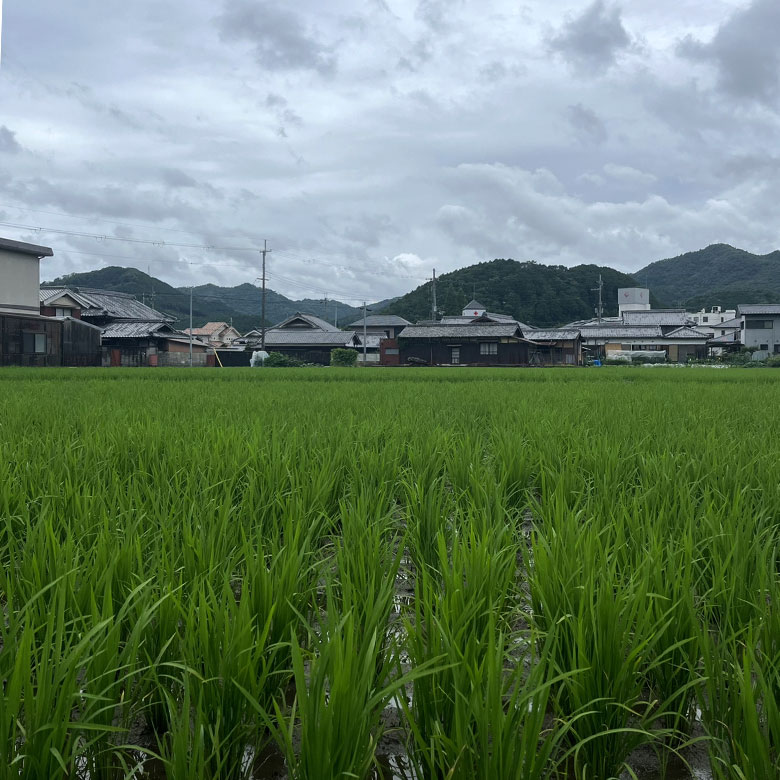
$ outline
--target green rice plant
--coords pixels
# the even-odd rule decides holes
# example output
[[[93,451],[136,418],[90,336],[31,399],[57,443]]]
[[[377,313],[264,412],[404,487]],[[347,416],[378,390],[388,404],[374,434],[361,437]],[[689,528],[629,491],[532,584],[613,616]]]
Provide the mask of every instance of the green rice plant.
[[[405,518],[407,526],[407,535],[410,557],[418,574],[426,569],[435,571],[439,564],[438,551],[438,540],[441,533],[448,533],[454,508],[451,495],[444,486],[442,478],[437,478],[431,483],[420,482],[412,475],[402,477],[401,484],[405,509]]]
[[[780,764],[780,658],[778,634],[773,632],[773,642],[759,639],[759,633],[750,628],[729,636],[715,636],[703,629],[700,641],[703,651],[705,682],[700,700],[704,725],[711,739],[709,744],[711,766],[714,777],[723,780],[736,777],[745,780],[775,776]],[[776,617],[772,628],[774,632],[780,629]]]
[[[471,684],[469,677],[473,669],[481,668],[486,653],[492,652],[496,626],[511,627],[515,605],[515,551],[512,546],[499,544],[504,535],[488,533],[481,539],[474,528],[466,538],[455,537],[450,551],[442,533],[438,537],[438,574],[426,569],[418,573],[414,602],[410,615],[403,620],[406,650],[414,669],[432,663],[432,673],[414,680],[411,706],[405,707],[408,719],[413,725],[413,749],[417,765],[433,776],[445,776],[458,760],[458,748],[453,754],[453,741],[464,706],[464,696]]]
[[[206,582],[197,590],[182,617],[183,624],[191,628],[182,635],[183,664],[195,673],[189,675],[188,686],[196,716],[199,712],[203,721],[194,720],[194,727],[198,741],[205,741],[205,758],[208,777],[232,780],[248,776],[242,761],[247,748],[261,749],[265,738],[255,711],[250,705],[247,696],[264,706],[269,706],[278,689],[279,679],[272,676],[274,648],[268,642],[274,611],[269,612],[262,623],[256,622],[251,598],[237,598],[228,582],[217,592]]]
[[[273,714],[261,706],[255,698],[244,692],[263,718],[285,756],[291,777],[305,779],[316,777],[324,780],[349,777],[366,778],[374,762],[377,744],[382,732],[381,713],[397,692],[425,669],[401,675],[395,650],[383,644],[376,632],[366,637],[350,611],[343,616],[338,613],[338,602],[329,586],[326,618],[307,661],[295,635],[291,639],[292,664],[296,695],[288,714],[279,699],[274,703]],[[300,735],[300,748],[296,749],[296,734]]]

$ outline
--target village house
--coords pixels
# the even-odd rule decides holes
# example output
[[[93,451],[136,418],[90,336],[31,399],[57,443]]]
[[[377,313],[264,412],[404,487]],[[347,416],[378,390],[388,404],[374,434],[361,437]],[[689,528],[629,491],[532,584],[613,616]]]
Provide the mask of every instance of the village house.
[[[408,326],[402,330],[395,341],[383,342],[382,364],[514,366],[537,365],[581,365],[581,343],[578,329],[536,329],[518,321],[510,315],[489,312],[479,302],[472,300],[463,308],[461,315],[444,316],[441,321],[427,321]]]
[[[235,340],[241,336],[240,332],[227,322],[207,322],[204,326],[192,329],[192,335],[200,341],[205,343],[214,348],[218,348],[229,347]],[[184,328],[183,333],[190,335],[190,328]]]
[[[763,357],[780,354],[780,304],[742,304],[737,307],[737,318],[740,323],[740,344],[761,354],[756,357]]]
[[[51,248],[8,239],[0,238],[0,360],[0,365],[54,366],[86,366],[99,364],[100,350],[100,331],[69,316],[69,311],[52,311],[49,317],[41,313],[39,303],[40,259],[53,256]]]
[[[265,351],[270,352],[277,352],[302,361],[302,362],[326,365],[330,364],[330,353],[337,348],[350,348],[359,349],[363,346],[359,335],[353,330],[342,330],[322,319],[313,315],[296,312],[296,313],[265,331]],[[241,346],[249,350],[260,349],[262,332],[257,328],[250,331],[234,342],[234,346]]]
[[[40,312],[69,311],[69,316],[98,327],[102,335],[102,366],[148,366],[189,365],[190,337],[173,326],[174,319],[146,305],[130,294],[97,289],[78,287],[49,286],[40,288]],[[193,365],[207,365],[208,345],[193,337],[192,343]]]

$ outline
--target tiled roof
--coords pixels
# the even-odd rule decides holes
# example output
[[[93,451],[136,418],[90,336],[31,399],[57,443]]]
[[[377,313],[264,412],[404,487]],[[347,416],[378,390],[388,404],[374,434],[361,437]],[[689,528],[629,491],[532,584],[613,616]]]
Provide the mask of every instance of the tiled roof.
[[[437,323],[429,325],[409,325],[397,336],[401,338],[452,338],[457,339],[480,338],[502,338],[521,335],[517,323],[500,323],[458,324],[450,325]]]
[[[300,319],[308,323],[311,327],[311,329],[334,332],[340,329],[325,320],[313,315],[296,312],[295,314],[287,318],[281,322],[274,325],[272,329],[284,329],[292,320]],[[291,330],[305,330],[305,328],[291,328]]]
[[[208,336],[220,331],[231,327],[227,322],[207,322],[204,326],[192,329],[192,335]],[[187,328],[182,332],[189,333],[190,329]]]
[[[366,316],[365,321],[367,327],[395,327],[412,324],[408,320],[396,315],[385,315],[380,314],[376,315],[370,315]],[[363,317],[349,324],[349,327],[358,328],[362,328],[363,324]]]
[[[694,328],[684,326],[664,334],[664,338],[671,339],[697,339],[708,338],[708,333],[703,333],[694,329]]]
[[[528,330],[523,330],[523,336],[527,339],[533,341],[548,341],[571,340],[576,340],[580,335],[580,331],[576,329],[530,329]]]
[[[601,325],[582,327],[581,329],[582,339],[621,338],[660,338],[662,335],[661,326],[652,327],[630,326],[615,324],[603,324]]]
[[[302,329],[293,329],[289,330],[279,329],[267,329],[265,337],[265,347],[282,346],[308,346],[329,345],[344,346],[351,345],[356,336],[355,331],[343,331],[339,330],[329,331]]]
[[[157,321],[126,321],[109,323],[102,331],[103,338],[107,339],[114,338],[149,338],[147,337],[169,334],[179,334],[166,323]]]
[[[464,308],[463,310],[483,310],[486,308],[482,304],[477,301],[472,299]]]
[[[738,315],[759,315],[763,314],[768,315],[780,315],[780,304],[740,304],[737,308]]]
[[[81,304],[82,316],[88,319],[92,317],[111,317],[117,319],[151,321],[174,321],[172,318],[140,302],[132,294],[103,290],[79,287],[57,287],[55,288],[41,288],[41,294],[46,290],[52,291],[52,298],[66,294],[72,297]]]
[[[642,311],[624,311],[622,316],[625,325],[642,325],[649,326],[653,325],[668,326],[681,326],[692,321],[691,317],[683,310],[646,310]]]

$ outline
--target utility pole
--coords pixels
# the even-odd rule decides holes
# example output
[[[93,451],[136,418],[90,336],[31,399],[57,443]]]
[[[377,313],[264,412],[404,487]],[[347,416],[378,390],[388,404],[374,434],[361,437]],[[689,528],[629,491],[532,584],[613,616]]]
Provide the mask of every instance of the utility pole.
[[[334,326],[338,328],[338,301],[334,299]]]
[[[193,287],[191,284],[190,289],[189,312],[189,365],[192,369],[193,363]]]
[[[267,240],[264,239],[264,247],[261,251],[262,257],[262,294],[261,315],[262,319],[261,326],[261,350],[265,351],[266,319],[266,255],[271,251],[267,247]]]
[[[366,364],[366,337],[367,329],[366,314],[367,312],[366,303],[364,300],[363,305],[363,366],[367,365]]]
[[[599,279],[597,288],[592,288],[592,291],[598,291],[599,294],[598,305],[596,312],[599,324],[601,324],[603,315],[603,282],[601,274],[599,274]]]
[[[432,320],[435,321],[437,317],[437,309],[436,286],[436,282],[435,267],[433,270],[432,277],[428,280],[432,281]]]

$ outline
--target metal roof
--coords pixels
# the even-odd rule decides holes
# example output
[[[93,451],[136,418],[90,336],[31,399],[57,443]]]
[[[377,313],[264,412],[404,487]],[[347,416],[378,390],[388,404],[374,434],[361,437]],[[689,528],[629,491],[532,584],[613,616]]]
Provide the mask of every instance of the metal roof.
[[[380,314],[376,315],[368,315],[365,319],[365,323],[367,327],[395,327],[412,324],[408,320],[396,315],[385,315]],[[362,328],[363,324],[363,317],[349,324],[349,327]]]
[[[409,325],[399,334],[397,338],[453,338],[457,339],[480,338],[502,338],[515,336],[520,337],[520,330],[517,323],[503,323],[455,324]]]
[[[639,325],[682,326],[693,320],[684,310],[645,310],[643,311],[624,311],[622,316],[625,325]]]
[[[48,247],[4,238],[0,238],[0,250],[4,250],[32,256],[39,258],[53,256],[53,250]]]
[[[477,301],[473,299],[464,307],[464,311],[468,309],[484,310],[486,308],[482,304]]]
[[[44,301],[66,294],[81,304],[82,312],[82,317],[110,317],[115,319],[126,320],[170,322],[175,319],[140,302],[131,294],[98,289],[78,287],[65,287],[61,286],[41,288],[40,295],[46,290],[51,292],[51,296]]]
[[[580,331],[577,329],[565,329],[529,329],[523,331],[523,335],[527,340],[536,341],[548,341],[571,340],[575,340],[580,337]]]
[[[737,312],[739,316],[744,315],[753,315],[758,314],[773,315],[775,316],[780,315],[780,304],[741,304],[737,306]]]
[[[146,338],[159,335],[178,334],[168,323],[157,321],[121,321],[108,324],[102,331],[103,339],[118,338]]]
[[[357,335],[355,331],[343,331],[339,330],[329,331],[302,329],[283,330],[279,329],[267,329],[265,337],[265,347],[282,346],[311,346],[328,345],[347,346],[352,344]]]

